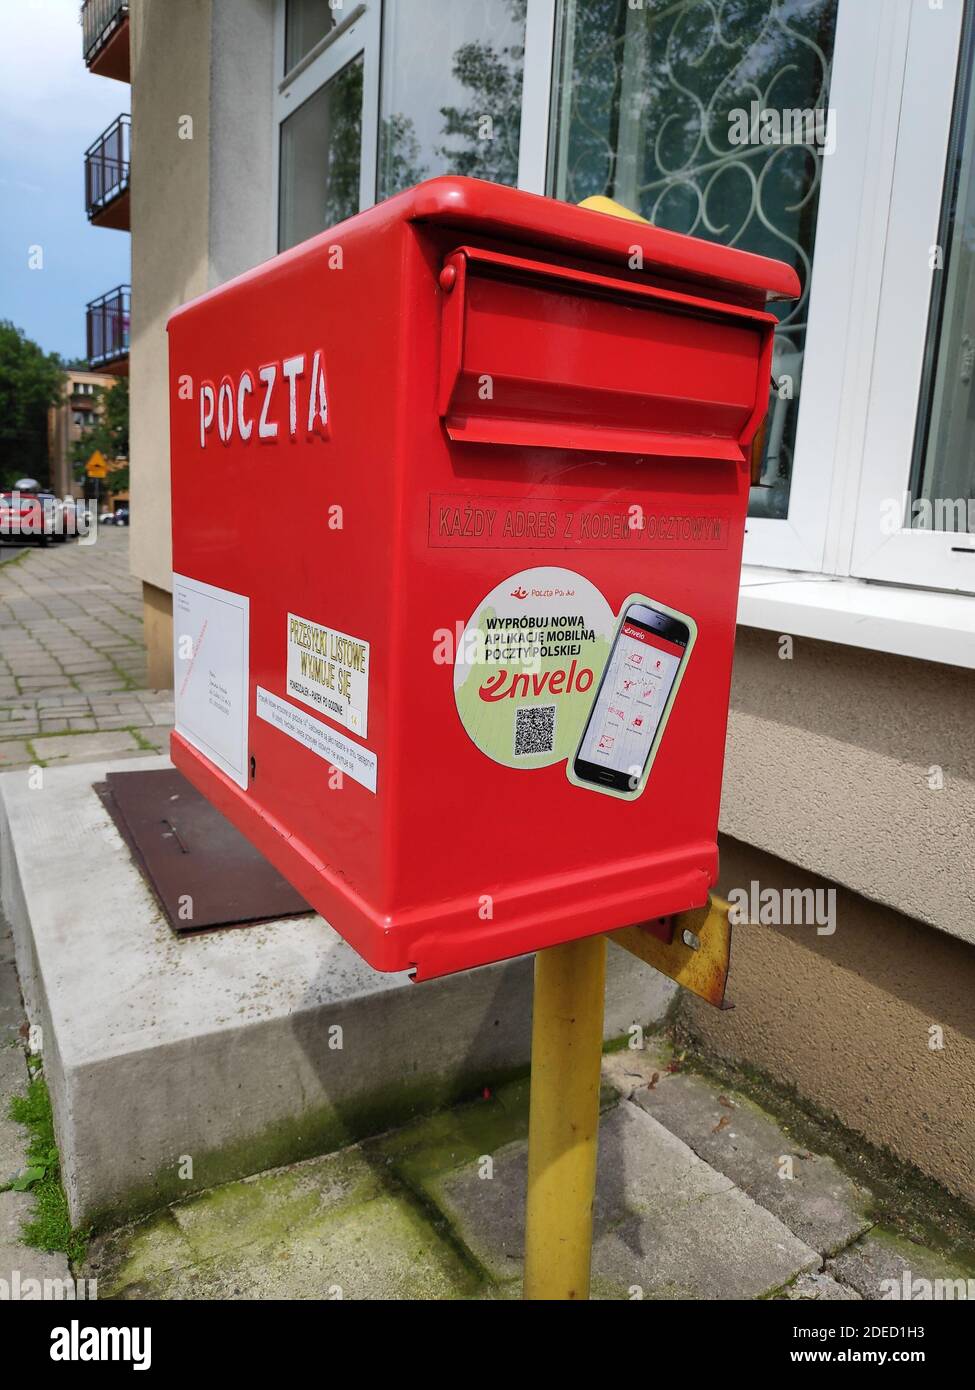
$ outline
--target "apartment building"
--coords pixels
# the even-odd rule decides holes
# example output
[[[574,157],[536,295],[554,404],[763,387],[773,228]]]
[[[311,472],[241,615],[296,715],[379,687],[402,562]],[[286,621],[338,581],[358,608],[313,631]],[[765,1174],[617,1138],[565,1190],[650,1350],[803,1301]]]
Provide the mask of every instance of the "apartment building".
[[[71,448],[81,437],[84,431],[95,424],[100,408],[100,390],[114,387],[117,377],[106,374],[70,369],[65,374],[61,403],[48,408],[48,442],[50,466],[50,487],[59,497],[83,495],[81,486],[76,482],[71,455]]]

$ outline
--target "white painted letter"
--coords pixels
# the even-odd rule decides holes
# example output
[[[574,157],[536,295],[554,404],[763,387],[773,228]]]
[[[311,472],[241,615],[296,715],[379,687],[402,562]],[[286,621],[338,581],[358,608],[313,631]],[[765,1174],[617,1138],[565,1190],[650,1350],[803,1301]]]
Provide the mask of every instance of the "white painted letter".
[[[266,388],[258,428],[258,434],[260,438],[276,438],[278,430],[277,423],[268,421],[268,413],[272,391],[276,380],[277,370],[277,364],[273,363],[259,369],[259,376]]]
[[[206,434],[212,426],[215,408],[215,396],[214,387],[211,382],[206,381],[201,383],[200,390],[200,440],[201,448],[205,447],[206,441]]]
[[[297,404],[296,385],[297,377],[303,375],[304,371],[305,358],[302,354],[284,360],[282,364],[283,374],[288,378],[289,386],[289,431],[292,438],[296,436],[297,424]]]
[[[237,426],[241,439],[245,441],[249,439],[252,433],[253,425],[252,419],[245,419],[244,412],[244,394],[251,394],[253,390],[253,380],[249,371],[245,370],[241,375],[238,385],[237,394]]]

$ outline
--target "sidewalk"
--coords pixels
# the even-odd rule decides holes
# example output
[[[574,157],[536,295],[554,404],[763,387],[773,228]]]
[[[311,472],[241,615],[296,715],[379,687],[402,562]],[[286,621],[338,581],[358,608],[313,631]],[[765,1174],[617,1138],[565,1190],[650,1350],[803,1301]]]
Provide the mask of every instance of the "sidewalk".
[[[74,541],[48,546],[0,547],[0,770],[50,766],[166,749],[172,717],[172,693],[143,690],[145,671],[140,583],[128,573],[129,529],[102,527],[93,546]],[[20,1243],[22,1224],[36,1216],[37,1192],[10,1188],[26,1167],[25,1132],[7,1115],[11,1096],[25,1094],[29,1079],[25,1048],[27,1032],[8,927],[0,920],[0,1278],[8,1279],[15,1268],[22,1279],[63,1280],[69,1276],[68,1260],[62,1252],[47,1253]]]
[[[332,1154],[191,1196],[143,1222],[96,1239],[80,1275],[98,1280],[98,1296],[128,1299],[507,1299],[521,1296],[528,1084],[521,1080],[463,1106]],[[593,1253],[593,1298],[628,1300],[879,1299],[888,1291],[885,1280],[962,1278],[969,1274],[950,1254],[885,1227],[875,1197],[827,1158],[804,1149],[776,1120],[743,1095],[687,1070],[663,1040],[651,1039],[643,1051],[619,1051],[606,1056]]]
[[[0,564],[0,770],[31,765],[47,766],[167,748],[173,716],[172,693],[144,690],[145,671],[140,584],[128,572],[129,530],[103,526],[94,545],[82,545],[73,540],[44,548],[28,547]]]

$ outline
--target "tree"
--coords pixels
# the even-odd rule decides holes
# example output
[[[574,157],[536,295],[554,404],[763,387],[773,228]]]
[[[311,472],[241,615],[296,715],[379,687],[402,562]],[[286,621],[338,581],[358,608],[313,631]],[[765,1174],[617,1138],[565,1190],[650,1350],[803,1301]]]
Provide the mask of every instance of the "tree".
[[[97,388],[94,396],[95,422],[81,433],[80,438],[71,445],[70,456],[76,468],[79,475],[93,452],[99,450],[110,464],[116,459],[128,459],[129,445],[129,402],[128,379],[121,376],[113,386]],[[102,483],[102,491],[112,493],[123,491],[128,488],[129,470],[127,466],[112,469]]]
[[[47,414],[49,407],[60,401],[65,373],[58,355],[46,353],[10,321],[0,321],[0,486],[8,487],[21,476],[31,476],[45,482],[49,477]]]

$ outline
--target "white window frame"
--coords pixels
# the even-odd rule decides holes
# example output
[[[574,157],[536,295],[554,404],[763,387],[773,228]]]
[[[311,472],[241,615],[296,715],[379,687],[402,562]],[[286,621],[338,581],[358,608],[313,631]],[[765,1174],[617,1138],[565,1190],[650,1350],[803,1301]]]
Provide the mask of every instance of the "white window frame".
[[[934,275],[930,251],[938,243],[963,19],[961,0],[944,0],[943,9],[930,9],[926,3],[912,5],[877,328],[864,435],[862,468],[849,570],[857,577],[964,593],[975,593],[975,557],[972,537],[963,533],[890,527],[891,514],[898,503],[905,520],[918,417],[923,407],[921,392]]]
[[[527,0],[521,127],[519,139],[519,165],[517,187],[521,190],[541,195],[546,193],[552,94],[555,54],[557,0]]]
[[[363,61],[363,101],[361,121],[359,212],[372,206],[376,200],[379,118],[380,62],[382,31],[382,0],[365,0],[361,3],[345,0],[336,5],[338,24],[288,72],[284,74],[286,0],[276,0],[273,60],[274,64],[273,245],[279,247],[280,204],[280,150],[282,125],[292,114],[340,71],[361,54]]]
[[[862,343],[861,328],[870,286],[864,278],[864,230],[872,224],[875,200],[886,195],[877,142],[891,76],[900,73],[906,36],[906,4],[911,0],[839,0],[828,104],[835,120],[835,151],[823,158],[809,297],[797,426],[787,518],[748,517],[743,558],[744,564],[818,573],[827,568],[827,550],[832,500],[850,461],[842,404]]]

